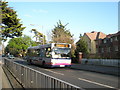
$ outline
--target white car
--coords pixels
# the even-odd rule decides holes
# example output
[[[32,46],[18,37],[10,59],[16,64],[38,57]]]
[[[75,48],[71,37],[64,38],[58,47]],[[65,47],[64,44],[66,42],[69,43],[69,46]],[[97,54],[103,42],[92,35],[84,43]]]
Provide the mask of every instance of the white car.
[[[9,59],[13,59],[16,58],[12,55],[8,55],[8,56]]]

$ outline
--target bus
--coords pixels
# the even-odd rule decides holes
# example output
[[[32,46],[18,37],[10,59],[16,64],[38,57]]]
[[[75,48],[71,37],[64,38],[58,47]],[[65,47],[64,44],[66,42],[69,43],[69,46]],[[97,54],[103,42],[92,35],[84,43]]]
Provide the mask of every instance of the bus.
[[[33,64],[40,65],[44,67],[70,67],[71,65],[71,44],[65,43],[52,43],[48,44],[42,45],[30,47],[27,49],[27,54],[26,58],[27,56],[27,61],[29,64]]]

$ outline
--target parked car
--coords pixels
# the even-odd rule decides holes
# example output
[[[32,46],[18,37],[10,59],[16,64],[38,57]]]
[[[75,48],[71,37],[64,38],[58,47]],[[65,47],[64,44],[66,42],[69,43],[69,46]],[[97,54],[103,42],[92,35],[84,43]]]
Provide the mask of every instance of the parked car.
[[[4,53],[3,55],[2,53],[2,57],[5,57]]]
[[[12,55],[8,55],[8,56],[9,59],[13,59],[16,58]]]

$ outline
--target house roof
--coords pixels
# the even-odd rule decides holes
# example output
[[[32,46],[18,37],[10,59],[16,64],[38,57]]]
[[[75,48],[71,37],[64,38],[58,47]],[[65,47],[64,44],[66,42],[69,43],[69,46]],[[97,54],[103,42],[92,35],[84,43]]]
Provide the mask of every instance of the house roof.
[[[109,34],[105,37],[110,38],[111,37],[120,35],[120,31],[116,32],[118,33],[110,34]]]
[[[106,34],[105,34],[101,32],[97,32],[93,31],[90,33],[84,33],[90,38],[88,39],[94,40],[98,39],[102,39],[106,37]]]

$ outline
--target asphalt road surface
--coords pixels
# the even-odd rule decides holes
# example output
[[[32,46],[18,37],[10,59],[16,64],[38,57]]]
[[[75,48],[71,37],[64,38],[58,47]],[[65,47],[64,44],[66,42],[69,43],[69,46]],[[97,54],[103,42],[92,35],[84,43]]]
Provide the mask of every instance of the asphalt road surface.
[[[70,83],[74,85],[78,86],[82,88],[92,88],[94,89],[99,88],[103,89],[108,88],[110,90],[110,88],[114,88],[114,89],[118,90],[118,82],[119,80],[117,76],[108,75],[94,72],[87,71],[81,70],[77,70],[69,68],[51,68],[53,69],[47,68],[43,68],[39,66],[33,65],[28,65],[28,63],[26,61],[22,60],[16,60],[14,61],[20,64],[24,65],[39,71],[51,76],[55,77],[62,80]]]

